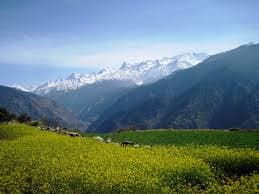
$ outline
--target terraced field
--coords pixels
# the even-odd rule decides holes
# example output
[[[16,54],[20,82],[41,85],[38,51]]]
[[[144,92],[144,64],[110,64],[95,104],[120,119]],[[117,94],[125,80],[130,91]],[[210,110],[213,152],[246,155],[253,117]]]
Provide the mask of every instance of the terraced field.
[[[235,144],[227,147],[223,144],[218,144],[208,145],[207,141],[202,145],[187,143],[166,146],[162,146],[157,143],[151,143],[152,147],[142,146],[138,148],[130,147],[121,147],[119,144],[98,142],[92,138],[88,137],[71,137],[67,136],[40,130],[34,127],[18,124],[0,125],[0,193],[259,193],[259,155],[257,141],[251,137],[246,141],[247,133],[240,133],[240,137],[244,135],[240,140],[240,146],[235,141]],[[143,140],[138,142],[142,145],[149,143]],[[250,133],[257,138],[258,134]],[[159,140],[165,145],[170,144]],[[118,139],[114,137],[118,141],[125,138]],[[150,142],[155,142],[151,138]]]

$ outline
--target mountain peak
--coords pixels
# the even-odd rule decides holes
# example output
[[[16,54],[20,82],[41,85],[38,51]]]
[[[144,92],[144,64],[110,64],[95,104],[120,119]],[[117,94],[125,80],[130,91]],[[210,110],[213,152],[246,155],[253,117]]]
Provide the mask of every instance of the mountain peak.
[[[252,42],[248,42],[250,43],[244,44],[238,47],[239,48],[249,47],[259,45],[259,43]]]
[[[105,68],[99,71],[98,73],[101,74],[108,72],[114,71],[113,70],[113,69],[109,67],[105,67]]]
[[[249,46],[254,45],[258,43],[252,42],[250,42],[245,45]]]
[[[13,84],[11,87],[11,88],[15,88],[19,90],[27,92],[31,92],[35,90],[36,88],[36,86],[31,85],[33,86],[25,86],[21,84]]]
[[[175,58],[173,59],[184,60],[188,60],[193,59],[198,60],[196,59],[200,60],[204,60],[202,59],[209,57],[209,54],[208,54],[204,52],[194,53],[196,52],[186,52],[188,53],[184,53],[176,56],[172,58]]]
[[[124,61],[120,68],[120,70],[122,70],[130,68],[132,65],[132,64],[125,61],[125,63]]]
[[[67,80],[76,79],[80,78],[81,74],[75,73],[73,73],[66,78]]]
[[[65,90],[63,91],[73,90],[88,84],[92,84],[99,81],[108,80],[130,80],[139,85],[150,83],[154,82],[172,73],[177,70],[191,67],[197,64],[207,58],[209,54],[203,53],[185,53],[171,58],[165,57],[159,60],[148,60],[143,62],[131,64],[131,63],[124,62],[119,69],[105,68],[100,71],[96,73],[81,74],[73,73],[64,80],[59,80],[48,82],[38,87],[34,92],[37,94],[43,95],[47,94],[53,90]]]
[[[259,45],[252,44],[248,47],[243,46],[235,49],[214,55],[208,60],[203,61],[200,65],[181,71],[181,72],[153,84],[132,90],[118,99],[114,104],[93,123],[89,127],[99,132],[108,132],[118,129],[128,129],[128,126],[142,129],[151,128],[200,129],[204,128],[221,129],[241,127],[239,128],[254,129],[259,128],[259,100],[259,94],[258,90],[259,80]],[[196,57],[201,54],[185,54],[174,58],[186,59],[181,63],[173,61],[170,65],[171,68],[178,68],[188,62],[189,57]]]

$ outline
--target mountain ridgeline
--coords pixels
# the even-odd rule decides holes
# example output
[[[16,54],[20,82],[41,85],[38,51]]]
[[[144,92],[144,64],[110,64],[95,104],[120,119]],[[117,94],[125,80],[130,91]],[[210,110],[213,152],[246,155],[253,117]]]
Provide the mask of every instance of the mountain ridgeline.
[[[97,120],[102,113],[113,105],[119,97],[125,94],[132,89],[136,87],[135,83],[131,81],[123,80],[107,80],[99,82],[78,88],[77,90],[73,90],[65,92],[57,91],[53,91],[46,95],[47,96],[65,107],[69,110],[73,112],[82,120],[88,123],[91,123]]]
[[[64,127],[70,127],[79,129],[84,130],[85,128],[85,124],[74,116],[73,114],[57,104],[57,103],[45,97],[37,96],[37,95],[11,88],[2,86],[0,86],[0,106],[8,110],[8,111],[17,115],[24,113],[27,113],[31,118],[47,122],[50,125],[58,125]]]
[[[171,58],[164,58],[160,60],[148,61],[136,64],[124,63],[119,70],[105,69],[97,73],[83,74],[73,74],[67,78],[45,83],[35,89],[34,93],[42,95],[42,97],[18,90],[0,86],[0,106],[5,107],[8,111],[18,114],[24,112],[28,113],[33,119],[45,118],[54,123],[58,123],[64,126],[75,127],[79,129],[100,132],[108,132],[116,130],[131,129],[169,128],[182,129],[213,128],[217,129],[238,128],[259,129],[259,44],[247,44],[232,50],[211,56],[203,53],[189,53]]]
[[[185,53],[171,58],[165,58],[158,60],[149,60],[139,63],[130,64],[125,62],[119,69],[104,69],[96,73],[81,74],[73,73],[65,79],[60,79],[48,82],[33,89],[31,92],[52,99],[72,112],[79,118],[89,125],[96,121],[103,112],[108,109],[123,95],[124,95],[138,86],[144,84],[152,83],[164,77],[181,69],[190,68],[208,57],[208,54],[204,53]],[[18,85],[19,90],[25,88]]]
[[[158,128],[174,128],[179,129],[202,128],[215,128],[219,129],[230,128],[259,128],[259,44],[247,44],[239,47],[230,51],[211,56],[196,66],[189,69],[179,71],[173,75],[171,75],[153,84],[141,86],[133,90],[122,96],[97,119],[89,128],[95,131],[107,132],[118,129],[137,128],[141,129]]]
[[[102,71],[92,73],[82,74],[73,73],[65,79],[59,79],[52,81],[47,82],[40,86],[26,89],[26,90],[34,93],[40,95],[47,95],[50,93],[59,93],[61,92],[75,90],[81,87],[103,81],[112,80],[118,80],[125,81],[130,80],[138,85],[152,83],[178,70],[183,69],[189,68],[197,64],[207,58],[209,54],[203,53],[185,53],[171,58],[165,58],[158,60],[149,60],[138,63],[133,64],[124,62],[119,69],[107,68],[100,70]],[[25,87],[17,86],[21,89]]]

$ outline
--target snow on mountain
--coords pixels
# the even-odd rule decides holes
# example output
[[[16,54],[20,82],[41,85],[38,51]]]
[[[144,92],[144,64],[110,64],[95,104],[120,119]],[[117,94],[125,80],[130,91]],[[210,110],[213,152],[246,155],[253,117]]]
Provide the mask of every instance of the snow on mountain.
[[[131,80],[140,85],[150,83],[158,80],[174,72],[174,71],[189,68],[199,63],[208,57],[209,55],[205,53],[186,53],[170,58],[165,58],[158,60],[148,60],[144,62],[138,63],[133,64],[124,62],[120,68],[116,69],[106,68],[96,73],[80,74],[73,73],[65,79],[59,79],[54,81],[50,81],[36,88],[33,92],[40,95],[45,95],[54,90],[60,91],[64,91],[73,90],[88,84],[92,84],[99,81],[108,80]]]
[[[32,92],[38,87],[34,86],[26,86],[19,84],[15,84],[10,87],[15,88],[22,91],[28,92]]]

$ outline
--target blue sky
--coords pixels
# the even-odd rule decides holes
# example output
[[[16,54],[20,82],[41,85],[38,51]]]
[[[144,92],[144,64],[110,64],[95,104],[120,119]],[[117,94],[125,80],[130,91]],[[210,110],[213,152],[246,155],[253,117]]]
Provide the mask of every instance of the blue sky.
[[[230,49],[242,44],[259,41],[259,0],[253,0],[122,0],[46,0],[42,1],[28,0],[0,0],[0,84],[9,85],[14,83],[37,84],[46,80],[64,76],[74,71],[81,72],[95,71],[105,67],[118,67],[123,61],[136,62],[148,59],[153,59],[173,56],[180,53],[190,51],[204,51],[211,54]]]

